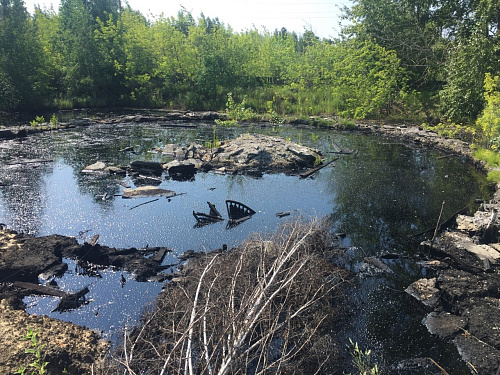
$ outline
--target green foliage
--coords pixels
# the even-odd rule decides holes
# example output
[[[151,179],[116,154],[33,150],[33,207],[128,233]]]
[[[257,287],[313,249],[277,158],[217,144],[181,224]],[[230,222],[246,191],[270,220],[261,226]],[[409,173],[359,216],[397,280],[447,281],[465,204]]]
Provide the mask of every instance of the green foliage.
[[[380,375],[377,364],[372,365],[371,360],[371,350],[367,349],[364,351],[360,349],[357,342],[355,343],[350,339],[349,339],[351,346],[350,350],[352,358],[352,362],[354,366],[357,370],[358,375]]]
[[[441,122],[436,125],[430,125],[424,122],[422,125],[424,129],[435,132],[440,136],[450,138],[459,139],[463,141],[471,143],[475,141],[477,134],[476,128],[470,126],[459,124],[454,123],[450,121]]]
[[[49,88],[48,78],[45,71],[45,54],[42,48],[36,32],[35,26],[27,11],[22,0],[4,0],[0,6],[0,84],[6,84],[4,88],[0,89],[0,108],[9,109],[32,108],[41,108],[45,103],[45,98]],[[10,98],[4,96],[9,94]]]
[[[500,154],[496,148],[492,149],[487,149],[479,147],[474,149],[473,156],[477,159],[482,160],[486,162],[489,169],[487,176],[488,181],[493,182],[491,183],[496,183],[500,182]]]
[[[255,114],[251,108],[246,107],[246,97],[243,97],[242,102],[238,103],[234,100],[231,92],[227,94],[226,110],[225,111],[228,120],[221,120],[217,119],[216,122],[217,125],[226,126],[236,126],[239,122],[248,120],[254,118]]]
[[[487,178],[488,181],[492,183],[496,183],[500,182],[500,171],[496,170],[491,170],[493,171],[488,171]]]
[[[50,117],[50,122],[51,128],[57,128],[58,124],[58,119],[55,114],[52,114],[51,119]]]
[[[321,156],[320,155],[316,155],[314,163],[314,167],[315,167],[319,166],[322,162],[323,160]]]
[[[346,118],[340,117],[338,120],[338,125],[343,128],[346,129],[353,129],[356,127],[356,123],[355,122],[351,120]]]
[[[483,94],[485,74],[489,72],[500,71],[500,64],[495,56],[500,50],[500,44],[495,45],[494,41],[487,37],[481,31],[477,31],[465,41],[454,46],[450,54],[450,58],[447,63],[446,76],[446,83],[439,94],[441,112],[448,118],[456,122],[471,122],[480,114],[484,104],[484,99]]]
[[[31,341],[31,347],[25,350],[26,354],[32,354],[32,361],[28,365],[28,367],[23,367],[21,364],[19,368],[14,374],[27,374],[36,375],[34,374],[42,375],[47,373],[46,367],[48,366],[49,362],[44,361],[45,355],[43,351],[45,344],[40,344],[38,338],[39,329],[34,331],[30,326],[26,335],[20,338],[20,340],[27,340]]]
[[[281,125],[285,122],[285,118],[277,113],[273,108],[274,100],[271,101],[267,101],[267,113],[269,117],[269,122],[275,125]]]
[[[481,117],[477,119],[476,123],[479,128],[482,129],[486,145],[498,150],[500,146],[500,77],[498,76],[493,77],[488,72],[485,76],[484,85],[484,97],[486,101],[486,106],[484,109]]]
[[[36,127],[45,123],[45,120],[43,116],[36,116],[34,120],[29,122],[32,127]]]
[[[500,71],[500,39],[496,34],[500,4],[491,0],[469,1],[400,0],[390,2],[379,0],[355,0],[351,8],[345,10],[345,17],[352,21],[338,40],[319,39],[310,29],[299,35],[283,29],[271,32],[254,29],[237,33],[220,21],[201,15],[197,19],[183,8],[174,18],[161,16],[150,19],[127,6],[119,10],[115,0],[62,0],[59,12],[36,8],[33,17],[27,12],[22,0],[3,0],[0,10],[0,110],[90,106],[116,106],[164,107],[199,110],[226,110],[227,125],[253,119],[258,112],[278,126],[288,116],[337,116],[356,119],[385,117],[425,121],[440,114],[456,123],[472,123],[484,108],[483,83],[485,72],[496,76]],[[244,98],[237,104],[233,98]]]
[[[477,159],[485,161],[489,167],[494,168],[500,168],[500,153],[491,149],[479,148],[478,148],[473,151],[473,156]]]

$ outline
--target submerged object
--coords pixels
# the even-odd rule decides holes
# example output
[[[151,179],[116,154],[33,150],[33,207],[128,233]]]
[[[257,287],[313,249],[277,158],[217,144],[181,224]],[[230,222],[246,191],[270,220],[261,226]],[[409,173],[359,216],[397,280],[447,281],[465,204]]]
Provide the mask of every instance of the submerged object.
[[[209,214],[206,214],[201,212],[197,212],[193,211],[193,215],[196,219],[198,223],[194,227],[198,227],[217,222],[224,220],[222,216],[216,208],[215,205],[210,202],[206,202],[209,206],[210,210]]]
[[[251,218],[256,212],[252,209],[244,204],[236,201],[230,200],[226,200],[226,206],[228,213],[229,218],[228,223],[226,227],[228,229],[233,227]]]

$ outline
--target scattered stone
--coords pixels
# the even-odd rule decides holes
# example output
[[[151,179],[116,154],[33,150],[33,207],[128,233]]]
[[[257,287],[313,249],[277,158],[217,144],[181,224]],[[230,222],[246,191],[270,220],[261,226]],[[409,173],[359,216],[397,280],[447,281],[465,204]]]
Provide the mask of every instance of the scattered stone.
[[[105,171],[111,175],[126,175],[126,171],[127,172],[125,168],[117,166],[109,166],[105,168]]]
[[[438,302],[440,297],[440,291],[436,287],[436,278],[428,279],[423,278],[411,284],[405,291],[409,294],[426,305],[431,307],[435,306]]]
[[[189,160],[185,160],[181,161],[177,160],[173,160],[173,161],[166,164],[164,166],[170,176],[180,176],[188,178],[192,177],[195,175],[197,168],[201,163],[196,163]]]
[[[447,312],[430,312],[426,317],[423,322],[426,327],[431,334],[435,334],[445,340],[450,340],[459,334],[463,333],[464,329],[467,325],[467,320],[466,318],[454,315]]]
[[[105,171],[106,165],[104,162],[99,161],[86,167],[82,170],[82,173],[87,173],[91,174],[92,173],[98,173],[103,172]]]

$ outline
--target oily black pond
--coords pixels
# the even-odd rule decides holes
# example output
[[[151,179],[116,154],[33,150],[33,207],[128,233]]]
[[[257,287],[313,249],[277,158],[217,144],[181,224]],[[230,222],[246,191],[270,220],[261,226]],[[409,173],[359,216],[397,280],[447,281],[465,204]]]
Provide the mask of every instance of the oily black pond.
[[[397,253],[406,256],[408,261],[396,261],[390,264],[395,273],[365,277],[355,296],[357,306],[352,325],[343,328],[344,335],[380,351],[389,362],[410,356],[428,356],[452,363],[456,358],[456,353],[449,354],[438,340],[429,336],[420,322],[425,312],[403,292],[404,288],[421,276],[421,270],[410,260],[419,249],[413,235],[435,226],[443,200],[445,219],[462,207],[475,208],[475,198],[488,199],[490,192],[485,178],[460,157],[444,157],[440,153],[411,148],[383,138],[317,129],[273,128],[265,127],[215,128],[210,124],[199,124],[195,127],[180,127],[173,123],[139,124],[94,125],[62,131],[47,132],[0,144],[0,221],[12,229],[36,236],[58,233],[88,241],[97,233],[101,244],[120,248],[154,246],[166,246],[174,250],[164,264],[172,263],[175,257],[188,250],[205,251],[238,244],[252,233],[274,231],[286,218],[278,218],[276,212],[291,211],[291,217],[329,217],[333,231],[347,233],[344,245],[351,247],[349,263],[354,269],[361,267],[364,256]],[[334,144],[356,152],[349,155],[340,155],[335,164],[323,169],[312,178],[304,180],[283,174],[266,174],[259,178],[198,172],[193,181],[175,181],[162,176],[160,181],[152,180],[147,182],[183,194],[169,199],[165,198],[130,210],[151,198],[124,199],[119,196],[125,188],[116,181],[133,187],[146,182],[124,177],[81,174],[83,168],[97,161],[125,165],[134,160],[170,161],[153,149],[169,143],[188,144],[228,139],[245,132],[258,132],[276,135],[320,149],[327,160],[336,157]],[[134,322],[146,302],[152,301],[162,286],[156,283],[134,283],[130,275],[125,275],[129,282],[122,288],[119,272],[102,271],[99,278],[80,279],[71,285],[70,277],[61,283],[75,291],[82,284],[91,285],[92,300],[77,313],[61,315],[50,311],[54,302],[48,299],[31,299],[29,311],[47,314],[110,333],[128,321]],[[227,199],[243,202],[257,212],[252,218],[229,230],[225,221],[197,228],[192,211],[208,212],[207,201],[213,202],[227,220],[224,203]],[[73,274],[79,277],[76,267],[69,266]],[[131,147],[134,151],[119,151]]]

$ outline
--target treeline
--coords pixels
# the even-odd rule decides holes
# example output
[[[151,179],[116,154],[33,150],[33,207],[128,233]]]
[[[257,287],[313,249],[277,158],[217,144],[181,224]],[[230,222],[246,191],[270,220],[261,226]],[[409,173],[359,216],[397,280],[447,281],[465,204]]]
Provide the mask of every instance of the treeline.
[[[484,84],[486,72],[497,76],[500,71],[500,6],[497,0],[355,0],[352,8],[345,10],[345,17],[351,21],[337,40],[318,39],[311,30],[298,34],[285,30],[236,32],[219,20],[202,16],[196,18],[182,9],[176,17],[150,19],[115,0],[63,0],[58,11],[37,9],[30,16],[21,0],[0,0],[0,110],[39,110],[51,108],[110,106],[130,106],[221,110],[225,107],[228,92],[239,102],[246,96],[245,103],[257,112],[274,112],[283,115],[335,115],[357,118],[389,116],[411,117],[415,119],[444,118],[459,122],[473,122],[485,107]]]

